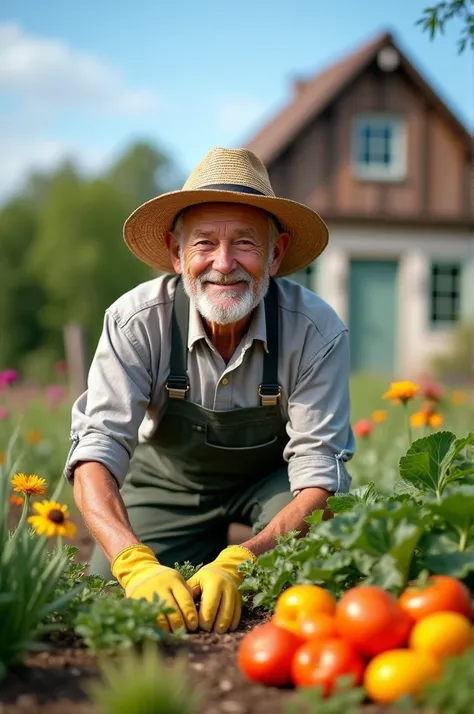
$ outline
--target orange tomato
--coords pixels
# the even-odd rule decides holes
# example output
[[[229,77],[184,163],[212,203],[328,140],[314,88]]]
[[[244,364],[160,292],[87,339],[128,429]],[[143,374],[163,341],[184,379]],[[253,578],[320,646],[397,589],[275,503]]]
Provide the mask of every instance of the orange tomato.
[[[435,612],[448,611],[457,612],[471,620],[473,612],[470,594],[466,586],[460,581],[450,576],[434,575],[429,578],[426,586],[410,586],[400,595],[399,602],[403,610],[414,620],[419,620]]]
[[[338,637],[338,632],[335,617],[325,613],[314,613],[316,614],[300,617],[293,621],[288,621],[274,615],[272,621],[275,625],[287,629],[301,637],[305,641],[311,639],[325,639]]]
[[[418,652],[407,649],[395,649],[379,654],[370,661],[365,670],[363,685],[369,697],[376,703],[385,704],[393,703],[402,696],[410,695],[416,697],[425,685],[437,679],[441,673],[441,662],[435,657],[423,652]]]
[[[310,640],[296,651],[292,664],[292,681],[298,687],[309,687],[322,686],[323,697],[330,695],[339,677],[352,676],[354,687],[362,681],[364,669],[364,662],[361,657],[349,643],[341,639]]]
[[[400,607],[395,597],[382,589],[374,586],[358,586],[347,591],[342,597],[338,603],[336,611],[336,622],[340,636],[348,641],[364,655],[373,656],[381,652],[401,647],[407,642],[412,623],[410,619]]]
[[[439,612],[427,616],[416,623],[411,632],[409,642],[410,648],[422,652],[426,652],[440,658],[459,655],[474,645],[473,629],[468,619],[456,612]]]
[[[237,659],[240,670],[251,680],[272,686],[285,686],[291,682],[291,667],[294,654],[302,644],[302,640],[294,634],[287,630],[276,626],[271,622],[257,626],[243,637],[238,650]]]
[[[336,609],[336,602],[330,593],[323,588],[316,585],[309,584],[293,585],[283,592],[279,597],[275,606],[274,617],[281,621],[293,622],[304,617],[311,616],[317,613],[325,613],[333,616]]]

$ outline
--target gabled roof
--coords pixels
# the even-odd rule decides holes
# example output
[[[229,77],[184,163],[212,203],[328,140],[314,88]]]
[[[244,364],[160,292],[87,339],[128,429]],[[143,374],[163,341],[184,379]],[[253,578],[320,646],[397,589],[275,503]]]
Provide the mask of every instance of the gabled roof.
[[[430,104],[435,106],[461,138],[470,153],[472,146],[472,139],[466,128],[416,69],[396,44],[391,33],[386,32],[379,35],[342,59],[326,68],[307,81],[299,82],[294,97],[287,106],[260,130],[245,146],[252,151],[266,164],[272,162],[291,142],[307,123],[316,119],[329,105],[340,94],[363,73],[366,68],[374,61],[381,49],[391,46],[397,50],[400,60],[400,66],[424,95]]]

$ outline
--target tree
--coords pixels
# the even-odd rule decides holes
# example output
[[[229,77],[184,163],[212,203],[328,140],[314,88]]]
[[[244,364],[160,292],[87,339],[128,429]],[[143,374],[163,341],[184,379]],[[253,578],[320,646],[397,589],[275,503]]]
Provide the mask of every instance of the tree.
[[[450,0],[448,1],[439,2],[432,6],[425,8],[423,15],[417,22],[424,30],[429,32],[431,39],[435,37],[438,32],[443,33],[446,25],[448,23],[455,18],[459,18],[462,23],[458,45],[459,52],[461,53],[468,47],[474,51],[474,0]]]

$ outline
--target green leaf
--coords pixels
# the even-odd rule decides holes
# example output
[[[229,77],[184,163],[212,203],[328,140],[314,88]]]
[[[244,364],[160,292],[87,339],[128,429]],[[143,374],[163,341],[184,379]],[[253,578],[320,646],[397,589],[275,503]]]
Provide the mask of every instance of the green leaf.
[[[467,437],[455,439],[452,443],[448,452],[443,460],[442,467],[440,490],[442,491],[449,483],[464,477],[468,475],[469,471],[470,470],[453,468],[455,462],[466,448],[466,447],[474,445],[474,433],[470,433]],[[470,465],[474,468],[474,463]]]
[[[446,458],[452,452],[451,448],[457,438],[450,432],[438,432],[413,442],[406,455],[400,459],[400,474],[402,478],[415,486],[421,491],[438,493],[443,474],[447,467]]]
[[[335,515],[351,510],[356,505],[361,503],[366,504],[374,503],[381,499],[376,490],[374,482],[371,482],[363,486],[353,490],[348,493],[340,493],[328,498],[328,504]]]
[[[425,504],[431,511],[435,513],[446,522],[447,526],[454,526],[455,528],[468,532],[474,525],[474,486],[467,485],[465,486],[460,486],[448,493],[444,493],[440,501],[426,501]]]
[[[451,552],[426,554],[422,560],[424,565],[432,574],[449,575],[459,579],[463,579],[467,577],[470,572],[474,571],[474,551],[469,551],[461,552]]]

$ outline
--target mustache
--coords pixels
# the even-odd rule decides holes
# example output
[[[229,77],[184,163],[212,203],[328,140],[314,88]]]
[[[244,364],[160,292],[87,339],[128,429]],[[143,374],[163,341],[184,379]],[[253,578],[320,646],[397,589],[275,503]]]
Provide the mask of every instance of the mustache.
[[[217,284],[226,285],[241,282],[251,283],[253,279],[251,275],[242,269],[238,269],[229,274],[223,274],[213,269],[208,269],[198,276],[198,281],[202,284],[206,282],[211,282]]]

